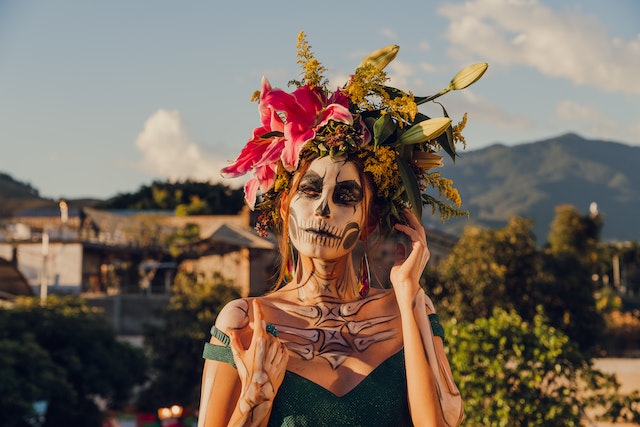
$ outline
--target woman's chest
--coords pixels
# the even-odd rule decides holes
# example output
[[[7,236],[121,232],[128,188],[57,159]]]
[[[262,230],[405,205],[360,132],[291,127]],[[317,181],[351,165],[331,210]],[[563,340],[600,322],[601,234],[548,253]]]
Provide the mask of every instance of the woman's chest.
[[[290,357],[287,369],[329,389],[333,389],[332,385],[339,377],[342,391],[350,389],[385,360],[402,348],[402,335],[400,318],[393,300],[384,299],[385,294],[349,303],[320,302],[316,304],[303,306],[284,301],[269,302],[268,317],[278,330],[280,339],[287,347]]]

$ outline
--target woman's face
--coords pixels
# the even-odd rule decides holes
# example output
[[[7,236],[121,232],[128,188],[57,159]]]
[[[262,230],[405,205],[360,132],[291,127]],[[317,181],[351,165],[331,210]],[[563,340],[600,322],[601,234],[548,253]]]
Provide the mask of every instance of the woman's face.
[[[338,258],[352,251],[356,244],[364,223],[364,195],[365,189],[361,181],[359,172],[355,164],[349,161],[339,161],[326,156],[313,161],[301,179],[298,188],[291,201],[289,212],[289,235],[293,244],[300,253],[311,257],[330,260]]]

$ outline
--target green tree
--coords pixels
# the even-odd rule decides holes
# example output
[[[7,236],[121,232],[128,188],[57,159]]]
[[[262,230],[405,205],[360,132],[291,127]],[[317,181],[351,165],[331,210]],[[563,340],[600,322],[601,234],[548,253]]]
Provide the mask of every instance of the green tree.
[[[164,315],[164,325],[150,328],[145,332],[145,342],[152,359],[152,381],[142,394],[140,400],[140,405],[143,409],[153,411],[160,407],[165,407],[177,404],[191,410],[198,406],[203,363],[202,354],[204,343],[209,340],[209,331],[222,307],[228,302],[240,297],[238,290],[226,283],[220,278],[209,283],[200,282],[193,276],[182,272],[177,275],[172,288],[172,294],[167,311]]]
[[[97,208],[104,209],[165,210],[169,209],[174,210],[179,214],[201,215],[217,214],[221,215],[236,214],[244,207],[244,197],[242,189],[233,189],[226,185],[218,183],[214,184],[187,180],[182,182],[167,182],[155,181],[150,185],[141,186],[136,193],[122,193],[100,204]]]
[[[538,284],[538,274],[541,264],[541,260],[532,230],[531,221],[521,218],[513,217],[505,228],[496,230],[468,227],[448,257],[438,268],[437,275],[427,279],[427,283],[437,283],[433,285],[440,290],[442,296],[437,296],[440,306],[451,316],[461,321],[472,321],[479,317],[488,317],[495,307],[512,308],[527,319],[532,319],[536,311],[536,306],[542,302],[544,291]]]
[[[584,251],[581,256],[579,249],[570,249],[575,242],[589,241],[593,237],[557,239],[548,248],[542,249],[537,247],[530,220],[513,217],[503,229],[483,229],[468,227],[441,266],[427,278],[427,283],[432,283],[441,307],[447,314],[461,321],[473,322],[476,318],[489,316],[495,308],[513,309],[527,321],[531,321],[536,313],[536,306],[542,305],[553,326],[560,328],[585,351],[594,350],[599,343],[604,326],[603,318],[596,309],[593,284],[589,268],[590,251]],[[563,220],[566,210],[560,210],[554,226],[562,234],[574,236],[580,233],[571,229],[575,217],[572,212]]]
[[[593,351],[602,339],[602,333],[604,329],[604,320],[596,308],[595,294],[596,288],[592,275],[598,271],[598,240],[602,224],[601,217],[595,212],[583,217],[575,207],[568,205],[561,205],[556,208],[555,216],[551,224],[547,247],[544,251],[544,270],[546,274],[547,292],[544,303],[546,312],[554,325],[560,328],[579,344],[583,351]]]
[[[524,320],[515,311],[495,308],[489,318],[478,318],[472,323],[454,322],[446,323],[448,346],[452,353],[449,358],[465,403],[466,426],[536,426],[553,427],[582,426],[581,421],[587,411],[594,417],[610,420],[638,420],[639,396],[620,397],[617,393],[619,386],[613,376],[604,374],[594,369],[589,359],[582,354],[565,334],[550,325],[540,310],[530,323]]]
[[[587,215],[582,216],[579,210],[570,205],[561,205],[556,207],[554,219],[552,220],[548,237],[548,243],[549,251],[554,254],[558,254],[571,253],[578,257],[580,261],[586,264],[590,264],[594,262],[600,233],[602,226],[602,218],[597,212],[593,212]]]
[[[51,295],[43,307],[36,298],[21,299],[11,308],[0,308],[0,369],[2,373],[0,406],[3,416],[3,426],[23,426],[33,415],[33,402],[44,399],[49,403],[44,426],[100,426],[102,414],[96,403],[97,397],[110,408],[117,409],[129,402],[134,386],[145,381],[146,360],[143,352],[117,340],[111,328],[98,313],[94,312],[80,299],[72,297],[62,298]]]

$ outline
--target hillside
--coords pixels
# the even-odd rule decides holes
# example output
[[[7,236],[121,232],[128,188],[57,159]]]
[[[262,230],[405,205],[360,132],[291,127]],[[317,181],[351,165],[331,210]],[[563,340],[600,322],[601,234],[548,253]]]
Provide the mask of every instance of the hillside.
[[[0,172],[0,218],[4,218],[13,216],[20,212],[31,210],[41,210],[58,209],[59,201],[40,197],[38,190],[34,188],[29,184],[15,179],[8,174]],[[82,206],[94,206],[98,201],[91,199],[79,199],[77,200],[67,201],[70,209]]]
[[[33,209],[54,206],[54,202],[40,197],[38,190],[34,188],[29,184],[16,180],[12,177],[4,173],[0,173],[0,218],[12,216],[15,212],[26,209]]]
[[[601,240],[640,240],[640,227],[637,222],[640,215],[640,148],[607,141],[588,140],[574,134],[568,134],[533,143],[512,146],[495,145],[477,150],[463,151],[455,165],[448,165],[442,170],[445,176],[453,178],[462,196],[464,208],[470,211],[470,219],[454,219],[443,228],[458,235],[466,224],[476,224],[493,227],[501,226],[513,215],[531,217],[535,220],[534,230],[540,244],[546,241],[549,224],[553,218],[555,205],[571,204],[586,215],[591,202],[596,202],[600,213],[605,217]]]

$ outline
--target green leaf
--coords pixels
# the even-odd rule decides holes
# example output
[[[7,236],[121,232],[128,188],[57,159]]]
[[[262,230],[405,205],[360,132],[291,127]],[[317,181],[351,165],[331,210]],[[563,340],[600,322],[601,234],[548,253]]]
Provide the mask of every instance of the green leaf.
[[[412,160],[414,148],[412,145],[401,145],[397,147],[397,151],[398,155],[408,162]]]
[[[406,190],[407,198],[413,212],[420,221],[422,213],[421,195],[416,176],[409,164],[402,156],[398,156],[397,161],[400,174],[403,184]]]
[[[418,112],[415,116],[413,124],[423,121],[428,120],[432,117],[430,117],[422,113]]]
[[[449,126],[444,133],[439,136],[436,140],[438,144],[439,144],[455,163],[456,155],[457,157],[455,144],[453,138],[453,130],[452,126]],[[449,116],[444,106],[440,102],[435,102],[440,105],[443,111],[443,117],[449,117]]]
[[[284,136],[284,134],[283,132],[275,131],[271,131],[273,132],[269,132],[260,136],[261,139],[267,139],[273,137],[280,137]]]
[[[392,120],[391,116],[387,114],[382,114],[375,122],[373,127],[374,141],[374,147],[376,148],[384,144],[395,133],[397,128],[397,124]]]

